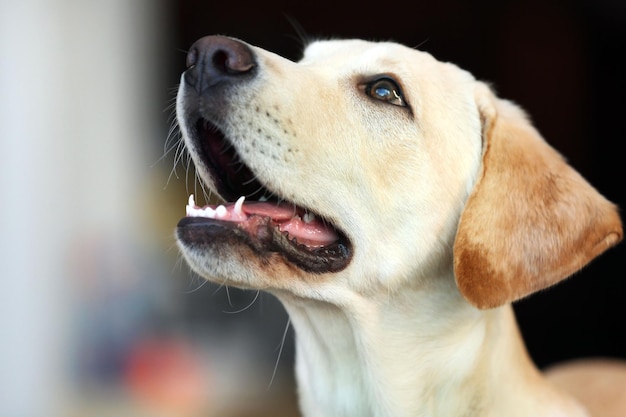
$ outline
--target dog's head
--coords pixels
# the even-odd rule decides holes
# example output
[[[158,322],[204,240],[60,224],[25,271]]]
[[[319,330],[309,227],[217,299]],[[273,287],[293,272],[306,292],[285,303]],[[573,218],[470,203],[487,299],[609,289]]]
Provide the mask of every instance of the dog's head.
[[[485,309],[513,301],[565,278],[622,238],[621,223],[614,207],[595,191],[546,144],[514,105],[495,97],[487,87],[456,66],[438,61],[428,54],[396,44],[359,41],[329,41],[312,43],[298,64],[231,38],[206,36],[191,47],[178,95],[177,115],[185,143],[205,184],[226,202],[219,206],[198,207],[191,199],[187,216],[177,227],[178,242],[192,268],[208,279],[243,287],[285,291],[304,297],[329,300],[343,292],[388,291],[454,272],[460,290],[470,303]]]

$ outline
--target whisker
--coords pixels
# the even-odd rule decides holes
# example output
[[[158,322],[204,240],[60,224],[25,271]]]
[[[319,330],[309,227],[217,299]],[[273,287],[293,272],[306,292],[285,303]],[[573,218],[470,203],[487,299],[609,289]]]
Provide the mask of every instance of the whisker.
[[[193,186],[194,190],[193,194],[197,196],[198,194],[198,184],[202,184],[199,177],[199,174],[196,170],[194,173],[194,179]]]
[[[196,177],[201,188],[203,196],[204,197],[206,202],[208,203],[210,200],[211,193],[210,190],[207,191],[205,184],[199,176],[199,175],[196,171]]]
[[[192,167],[192,160],[191,155],[188,155],[185,167],[185,186],[187,194],[191,194],[189,192],[189,180],[190,182],[189,174],[190,170]],[[194,170],[194,174],[197,175],[197,174]],[[195,184],[194,182],[194,186],[195,188]],[[194,194],[198,194],[196,193],[194,192]]]
[[[169,137],[168,140],[171,144],[167,143],[167,141],[164,147],[164,152],[163,156],[159,159],[159,161],[163,160],[166,157],[175,149],[179,148],[180,144],[181,146],[182,139],[177,132],[175,136]]]
[[[164,161],[173,150],[179,148],[182,141],[182,136],[177,121],[174,119],[170,121],[170,126],[163,147],[163,155],[154,162],[150,167],[154,167],[157,163]],[[176,156],[174,159],[176,160]],[[178,152],[175,153],[178,154]]]
[[[257,181],[257,180],[256,176],[254,176],[252,177],[241,184],[245,186],[250,184],[256,181]]]
[[[268,391],[272,385],[275,378],[280,360],[284,346],[286,338],[287,333],[290,326],[290,319],[288,319],[281,341],[279,350],[275,365],[272,374],[271,378],[267,387]]]
[[[419,48],[429,41],[431,39],[428,37],[421,42],[416,45],[417,46],[412,47],[412,49],[417,49]]]
[[[175,117],[174,115],[171,116],[172,120],[169,121],[170,125],[170,127],[168,131],[167,139],[164,145],[165,145],[166,148],[169,142],[170,142],[172,138],[175,138],[177,142],[180,138],[180,131],[178,122]]]
[[[286,14],[285,17],[291,25],[294,31],[296,36],[290,35],[286,35],[290,38],[298,42],[302,51],[311,41],[311,37],[306,31],[297,19],[291,15]]]
[[[264,192],[268,191],[262,184],[258,189],[251,193],[246,196],[248,198],[253,199],[256,195],[261,194],[257,197],[260,198],[264,197],[269,200],[269,199],[273,199],[275,198],[275,194],[270,192],[269,194],[265,194]],[[279,204],[284,200],[280,199],[278,203]]]
[[[227,299],[230,307],[233,307],[232,300],[231,301],[230,291],[228,285],[225,285],[226,295],[227,293]]]
[[[185,155],[187,155],[187,150],[184,142],[181,137],[176,145],[176,149],[174,157],[174,163],[177,164],[182,160]]]
[[[237,314],[247,310],[248,309],[256,302],[259,296],[260,292],[260,290],[257,290],[254,298],[248,305],[243,308],[239,310],[233,311],[223,311],[223,313],[230,314]]]
[[[220,290],[226,286],[226,279],[224,279],[217,287],[213,293],[212,292],[211,296],[215,296]]]
[[[197,287],[190,290],[184,292],[183,294],[188,295],[186,294],[191,294],[198,291],[204,287],[209,281],[205,279],[203,279],[199,276],[196,277],[202,280],[202,281]]]
[[[194,288],[187,291],[182,292],[182,294],[190,294],[200,290],[202,288],[209,282],[194,271],[191,268],[187,263],[187,273],[190,280],[190,287],[193,282],[199,282],[199,284]],[[182,254],[179,254],[177,264],[181,265],[185,263]]]
[[[173,177],[179,179],[177,168],[178,164],[185,154],[186,150],[182,141],[180,141],[176,147],[176,151],[174,157],[173,166],[166,182],[165,187],[166,189]]]
[[[234,145],[231,143],[228,142],[224,144],[221,150],[221,154],[223,155],[224,154],[233,148]]]
[[[245,165],[240,163],[239,165],[234,171],[235,174],[239,174],[244,167],[244,166]]]

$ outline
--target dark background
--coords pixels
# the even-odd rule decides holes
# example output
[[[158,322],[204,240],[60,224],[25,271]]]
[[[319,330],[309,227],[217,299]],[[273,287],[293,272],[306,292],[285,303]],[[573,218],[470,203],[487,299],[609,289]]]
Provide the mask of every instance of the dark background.
[[[185,51],[197,38],[210,34],[222,34],[237,37],[297,61],[301,54],[300,30],[312,38],[359,38],[397,41],[429,52],[441,61],[450,61],[471,72],[478,78],[492,83],[500,96],[515,101],[525,108],[544,137],[605,196],[622,207],[626,207],[624,152],[626,107],[625,103],[626,85],[623,55],[626,51],[626,2],[615,0],[567,2],[533,0],[492,2],[471,2],[456,0],[436,0],[406,3],[396,2],[376,2],[264,1],[250,2],[182,0],[169,4],[169,15],[174,26],[174,47],[166,61],[171,64],[169,80],[174,88],[184,67]],[[605,254],[564,283],[517,303],[515,309],[530,353],[540,368],[566,359],[590,356],[609,356],[626,357],[626,315],[625,246],[621,245]],[[208,307],[207,295],[212,289],[189,295],[189,314],[200,320]],[[232,290],[230,295],[245,305],[250,295]],[[279,315],[277,337],[282,333],[285,318]],[[265,319],[273,318],[272,308],[265,307]],[[286,356],[291,357],[292,344],[288,343]],[[240,315],[231,320],[243,320]]]

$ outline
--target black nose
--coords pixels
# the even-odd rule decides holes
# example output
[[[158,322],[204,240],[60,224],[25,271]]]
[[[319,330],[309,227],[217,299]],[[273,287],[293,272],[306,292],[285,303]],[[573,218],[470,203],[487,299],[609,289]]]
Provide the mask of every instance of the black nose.
[[[208,36],[200,39],[193,44],[188,52],[186,64],[188,69],[185,73],[184,79],[187,84],[193,87],[200,93],[206,89],[220,83],[238,81],[253,75],[256,65],[255,55],[249,46],[237,40],[221,36]]]

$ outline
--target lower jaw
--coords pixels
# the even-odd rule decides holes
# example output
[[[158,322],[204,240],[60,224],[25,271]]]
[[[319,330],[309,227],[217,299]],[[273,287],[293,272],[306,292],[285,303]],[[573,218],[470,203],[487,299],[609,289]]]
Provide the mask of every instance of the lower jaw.
[[[271,218],[260,216],[255,216],[253,228],[242,229],[237,223],[194,217],[187,217],[182,219],[177,226],[177,239],[186,246],[192,248],[200,248],[207,245],[219,245],[223,248],[232,246],[232,250],[236,250],[236,246],[244,244],[250,248],[259,256],[263,257],[270,253],[276,253],[282,256],[289,263],[306,272],[319,274],[338,272],[347,267],[352,257],[352,250],[347,240],[342,237],[337,242],[318,248],[309,248],[304,245],[299,244],[284,233],[272,222]]]

